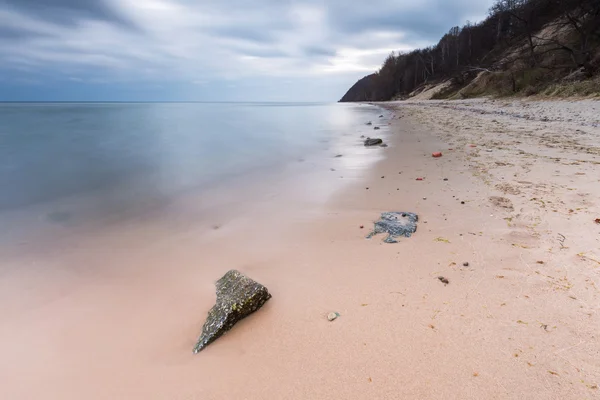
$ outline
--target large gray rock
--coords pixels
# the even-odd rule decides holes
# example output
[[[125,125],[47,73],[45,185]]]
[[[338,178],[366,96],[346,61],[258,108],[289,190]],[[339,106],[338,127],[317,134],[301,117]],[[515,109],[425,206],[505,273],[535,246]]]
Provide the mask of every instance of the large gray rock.
[[[208,317],[203,327],[202,332],[194,349],[194,353],[197,353],[228,331],[239,321],[262,307],[271,296],[266,287],[245,276],[238,271],[234,270],[230,270],[221,278],[216,283],[216,303],[208,313]]]
[[[396,238],[402,236],[409,237],[416,232],[418,217],[416,214],[408,212],[383,212],[379,220],[374,223],[374,229],[367,237],[368,239],[380,233],[387,233],[388,235],[383,241],[387,243],[397,243]]]
[[[368,138],[364,141],[364,145],[367,146],[374,146],[379,145],[383,143],[383,140],[379,138]]]

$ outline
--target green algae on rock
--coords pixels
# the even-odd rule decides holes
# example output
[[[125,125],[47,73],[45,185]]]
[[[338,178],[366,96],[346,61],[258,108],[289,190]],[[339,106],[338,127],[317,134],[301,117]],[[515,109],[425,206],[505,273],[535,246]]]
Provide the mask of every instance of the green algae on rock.
[[[271,296],[266,287],[245,276],[237,270],[230,270],[221,278],[216,283],[216,292],[217,296],[216,303],[208,313],[208,317],[203,327],[202,332],[194,348],[194,353],[198,353],[233,327],[239,321],[259,309]]]

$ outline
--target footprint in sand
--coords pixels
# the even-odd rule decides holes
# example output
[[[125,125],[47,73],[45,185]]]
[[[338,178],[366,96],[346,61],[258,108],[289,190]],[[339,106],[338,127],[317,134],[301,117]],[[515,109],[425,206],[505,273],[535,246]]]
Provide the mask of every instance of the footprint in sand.
[[[521,194],[521,190],[517,187],[513,185],[506,183],[502,184],[499,184],[495,186],[496,188],[506,194],[517,195]]]
[[[492,196],[488,198],[492,204],[497,207],[503,208],[511,211],[514,210],[514,207],[511,200],[507,198],[503,197],[496,196]]]

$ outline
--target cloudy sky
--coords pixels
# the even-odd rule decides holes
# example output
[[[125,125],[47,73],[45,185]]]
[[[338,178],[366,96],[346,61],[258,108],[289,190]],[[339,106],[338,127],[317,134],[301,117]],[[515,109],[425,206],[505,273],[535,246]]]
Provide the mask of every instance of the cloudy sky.
[[[336,101],[360,77],[375,71],[389,52],[416,48],[433,44],[452,26],[483,19],[493,0],[65,0],[0,0],[0,101],[54,100],[63,101],[140,101]]]

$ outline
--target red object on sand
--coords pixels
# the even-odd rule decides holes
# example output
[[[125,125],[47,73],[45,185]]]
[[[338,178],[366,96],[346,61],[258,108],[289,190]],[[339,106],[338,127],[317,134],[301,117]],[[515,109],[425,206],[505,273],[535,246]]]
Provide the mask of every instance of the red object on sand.
[[[471,148],[478,147],[474,144],[471,144],[470,147],[473,147]]]
[[[434,152],[433,154],[432,152],[432,157],[437,158],[442,157],[442,153],[440,152]]]
[[[423,178],[416,178],[417,181],[422,181],[425,179]]]

